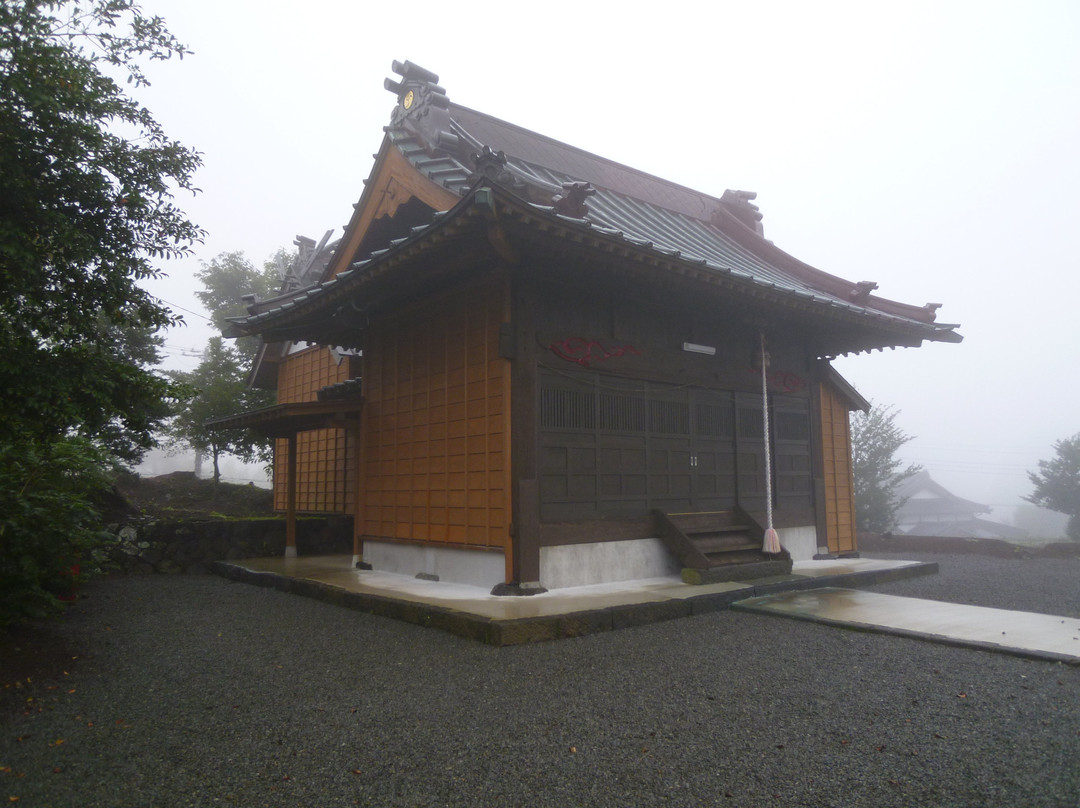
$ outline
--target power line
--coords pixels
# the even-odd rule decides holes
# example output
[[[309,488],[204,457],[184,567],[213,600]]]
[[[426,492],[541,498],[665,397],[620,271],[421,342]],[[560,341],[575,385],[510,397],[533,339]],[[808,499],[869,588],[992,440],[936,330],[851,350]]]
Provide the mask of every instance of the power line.
[[[173,344],[165,343],[163,347],[164,350],[175,355],[180,355],[195,358],[200,358],[204,355],[205,347],[177,345]]]
[[[208,316],[202,313],[191,310],[187,308],[158,297],[159,302],[163,303],[171,307],[199,317],[211,323],[212,319]]]

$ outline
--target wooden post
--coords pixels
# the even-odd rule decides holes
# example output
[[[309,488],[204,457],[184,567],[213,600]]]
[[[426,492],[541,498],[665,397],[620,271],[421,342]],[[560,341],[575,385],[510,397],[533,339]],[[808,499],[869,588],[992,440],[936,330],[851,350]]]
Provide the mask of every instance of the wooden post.
[[[366,470],[364,464],[364,423],[361,415],[356,421],[351,431],[353,436],[355,460],[353,524],[353,548],[352,567],[356,568],[363,560],[363,544],[362,537],[364,529],[364,475]]]
[[[292,432],[288,438],[288,463],[287,492],[286,527],[286,535],[285,558],[295,558],[297,554],[296,547],[296,504],[297,482],[297,432]]]
[[[823,420],[821,364],[813,363],[810,389],[811,449],[811,487],[816,537],[816,554],[828,554],[828,507],[826,503],[824,430]]]
[[[537,297],[535,288],[519,275],[513,279],[510,291],[510,320],[514,329],[514,355],[509,372],[511,379],[511,393],[509,401],[510,429],[511,476],[508,491],[512,498],[513,520],[516,530],[508,552],[507,579],[526,584],[540,583],[540,556],[539,513],[540,499],[538,473],[539,436],[536,407],[538,382],[536,339],[536,315],[531,301]]]

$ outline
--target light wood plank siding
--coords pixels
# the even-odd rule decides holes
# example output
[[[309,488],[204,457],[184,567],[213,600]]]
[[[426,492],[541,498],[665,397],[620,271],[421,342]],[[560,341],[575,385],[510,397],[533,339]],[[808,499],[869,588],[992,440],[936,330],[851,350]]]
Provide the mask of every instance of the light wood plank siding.
[[[848,409],[844,400],[830,383],[824,382],[820,384],[822,430],[823,473],[824,483],[826,529],[828,548],[831,553],[847,553],[856,551],[856,539],[850,428]]]
[[[352,513],[355,499],[354,473],[348,471],[348,459],[355,454],[345,429],[323,429],[298,433],[297,438],[297,510],[303,512]],[[351,358],[346,358],[339,364],[327,348],[309,348],[287,356],[280,370],[278,384],[278,403],[293,403],[317,400],[317,392],[321,387],[351,379]],[[278,439],[275,446],[274,479],[275,510],[284,510],[286,505],[288,478],[288,440]]]
[[[492,278],[426,300],[372,325],[365,351],[365,402],[361,491],[364,505],[361,517],[364,536],[490,548],[509,548],[509,486],[509,361],[499,356],[499,326],[505,321],[508,293],[505,280]]]

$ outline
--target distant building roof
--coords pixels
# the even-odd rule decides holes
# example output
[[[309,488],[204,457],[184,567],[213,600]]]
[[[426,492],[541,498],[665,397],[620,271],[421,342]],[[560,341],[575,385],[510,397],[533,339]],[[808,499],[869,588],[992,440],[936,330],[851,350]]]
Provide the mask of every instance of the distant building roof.
[[[957,517],[966,516],[974,518],[976,514],[990,514],[991,506],[964,499],[953,494],[931,478],[930,473],[924,469],[902,481],[895,489],[896,498],[902,503],[897,512],[897,519],[904,524],[922,522],[929,517]]]
[[[953,494],[931,478],[930,473],[924,469],[902,481],[894,491],[901,503],[896,514],[898,525],[895,532],[907,535],[949,537],[996,538],[1008,540],[1025,538],[1029,535],[1025,530],[976,516],[992,512],[990,506],[964,499]]]

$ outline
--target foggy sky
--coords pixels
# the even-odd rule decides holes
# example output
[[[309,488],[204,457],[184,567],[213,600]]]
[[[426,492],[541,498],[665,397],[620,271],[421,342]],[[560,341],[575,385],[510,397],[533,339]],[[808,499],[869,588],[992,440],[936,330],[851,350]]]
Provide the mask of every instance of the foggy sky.
[[[1053,441],[1080,432],[1077,305],[1080,240],[1080,5],[1071,2],[785,3],[661,3],[639,12],[624,3],[365,4],[314,0],[302,4],[240,0],[144,0],[145,11],[161,15],[196,55],[151,67],[152,88],[139,94],[171,136],[204,153],[200,195],[177,200],[210,234],[193,259],[163,264],[171,278],[150,288],[186,316],[189,327],[168,334],[169,366],[191,368],[210,331],[194,294],[193,271],[222,251],[242,250],[257,264],[301,233],[317,239],[328,228],[339,234],[361,192],[395,100],[381,85],[393,59],[410,60],[437,73],[451,100],[717,197],[728,188],[757,191],[767,239],[810,265],[852,280],[876,280],[880,295],[913,304],[942,303],[938,321],[960,323],[961,345],[935,344],[838,360],[837,367],[869,400],[899,408],[898,424],[915,438],[901,453],[959,496],[995,506],[1000,515],[1031,490],[1025,472],[1050,455]]]

